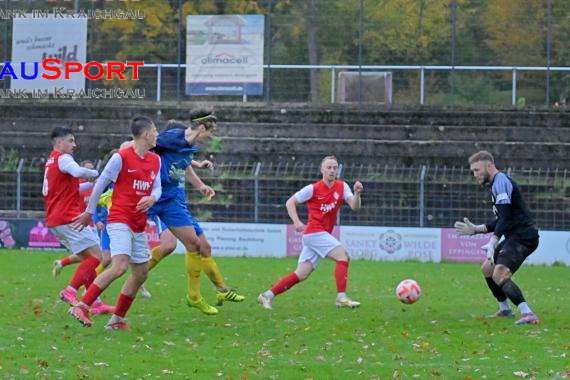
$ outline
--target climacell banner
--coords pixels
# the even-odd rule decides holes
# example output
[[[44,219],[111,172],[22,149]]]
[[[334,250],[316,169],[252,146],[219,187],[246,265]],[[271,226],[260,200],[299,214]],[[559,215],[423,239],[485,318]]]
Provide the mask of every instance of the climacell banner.
[[[70,79],[66,80],[62,74],[58,79],[50,80],[41,77],[44,72],[42,68],[43,59],[54,58],[62,60],[60,69],[64,70],[64,62],[79,62],[84,65],[86,61],[87,29],[87,18],[73,19],[55,19],[51,13],[47,19],[34,18],[29,14],[27,19],[23,18],[13,18],[12,53],[11,61],[17,74],[21,74],[20,62],[25,62],[25,76],[33,76],[35,71],[33,62],[37,63],[37,75],[35,79],[27,80],[18,75],[18,79],[11,78],[11,90],[18,90],[26,89],[30,93],[33,89],[48,90],[49,95],[54,93],[54,87],[64,87],[68,89],[83,90],[85,86],[85,77],[84,72],[70,73]],[[48,75],[53,75],[53,72],[47,72]]]
[[[202,16],[187,16],[186,91],[186,95],[262,95],[263,85],[264,27],[264,15],[202,15]]]

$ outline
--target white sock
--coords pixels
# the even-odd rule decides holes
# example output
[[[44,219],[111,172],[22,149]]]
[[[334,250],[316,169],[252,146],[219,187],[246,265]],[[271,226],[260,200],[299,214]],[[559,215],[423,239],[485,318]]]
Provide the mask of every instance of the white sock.
[[[114,314],[113,314],[110,319],[108,323],[108,324],[112,324],[116,323],[121,322],[123,318],[120,317]]]
[[[509,304],[507,300],[499,302],[499,306],[501,311],[504,310],[510,310],[510,308]]]
[[[275,297],[274,293],[270,290],[267,290],[267,291],[263,293],[265,297],[269,298],[271,299]]]
[[[518,305],[519,310],[521,313],[522,314],[528,314],[533,313],[532,311],[526,302],[523,302]]]
[[[337,294],[337,298],[338,300],[347,298],[347,296],[345,292],[340,292],[338,293]]]

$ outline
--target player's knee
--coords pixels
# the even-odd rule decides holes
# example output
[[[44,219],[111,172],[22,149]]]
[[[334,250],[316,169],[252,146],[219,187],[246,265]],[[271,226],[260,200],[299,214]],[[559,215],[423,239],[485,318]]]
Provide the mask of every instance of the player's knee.
[[[111,261],[110,257],[103,256],[100,263],[105,269],[111,262]]]
[[[500,266],[496,266],[494,271],[493,272],[492,276],[493,280],[496,284],[501,284],[505,282],[506,280],[510,279],[512,275],[509,269],[501,265]]]
[[[198,238],[197,237],[195,238],[187,238],[183,243],[187,251],[199,251],[200,247],[200,242]]]
[[[169,241],[162,244],[161,245],[161,249],[163,256],[166,256],[173,252],[176,248],[176,241]]]
[[[482,264],[481,269],[481,271],[483,275],[483,276],[487,278],[492,276],[493,272],[493,265],[487,260]]]
[[[211,246],[210,244],[206,242],[205,245],[203,242],[200,246],[200,252],[201,256],[206,257],[210,257],[211,255],[211,250],[212,252]]]
[[[128,261],[127,263],[119,262],[114,262],[110,269],[114,274],[116,278],[121,276],[128,270],[129,266]]]

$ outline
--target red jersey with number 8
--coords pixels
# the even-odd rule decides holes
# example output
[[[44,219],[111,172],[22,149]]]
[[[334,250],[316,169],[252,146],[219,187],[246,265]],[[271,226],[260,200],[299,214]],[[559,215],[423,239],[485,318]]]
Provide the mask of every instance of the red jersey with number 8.
[[[120,150],[117,154],[121,157],[122,163],[121,170],[118,175],[115,183],[111,201],[112,205],[109,212],[108,223],[123,223],[128,225],[133,232],[144,232],[147,221],[147,213],[138,211],[136,207],[141,198],[151,195],[153,185],[156,178],[160,171],[160,159],[158,155],[152,152],[148,152],[143,159],[134,151],[133,147]]]
[[[64,153],[53,150],[45,164],[44,178],[42,189],[42,195],[44,199],[46,208],[46,223],[47,227],[52,227],[69,224],[73,221],[71,220],[82,212],[82,199],[79,192],[79,180],[68,173],[63,173],[59,167],[58,160]]]

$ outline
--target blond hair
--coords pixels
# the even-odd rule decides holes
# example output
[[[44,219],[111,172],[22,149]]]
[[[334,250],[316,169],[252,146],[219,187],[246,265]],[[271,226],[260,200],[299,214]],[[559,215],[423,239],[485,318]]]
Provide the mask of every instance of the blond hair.
[[[483,161],[489,161],[494,164],[494,159],[493,155],[489,152],[484,150],[482,150],[470,156],[468,160],[469,164],[472,164],[476,162]]]
[[[329,160],[333,160],[337,162],[337,165],[339,161],[338,160],[335,155],[330,155],[325,157],[324,157],[322,161],[321,160],[321,165],[323,165],[325,161],[331,159]]]

